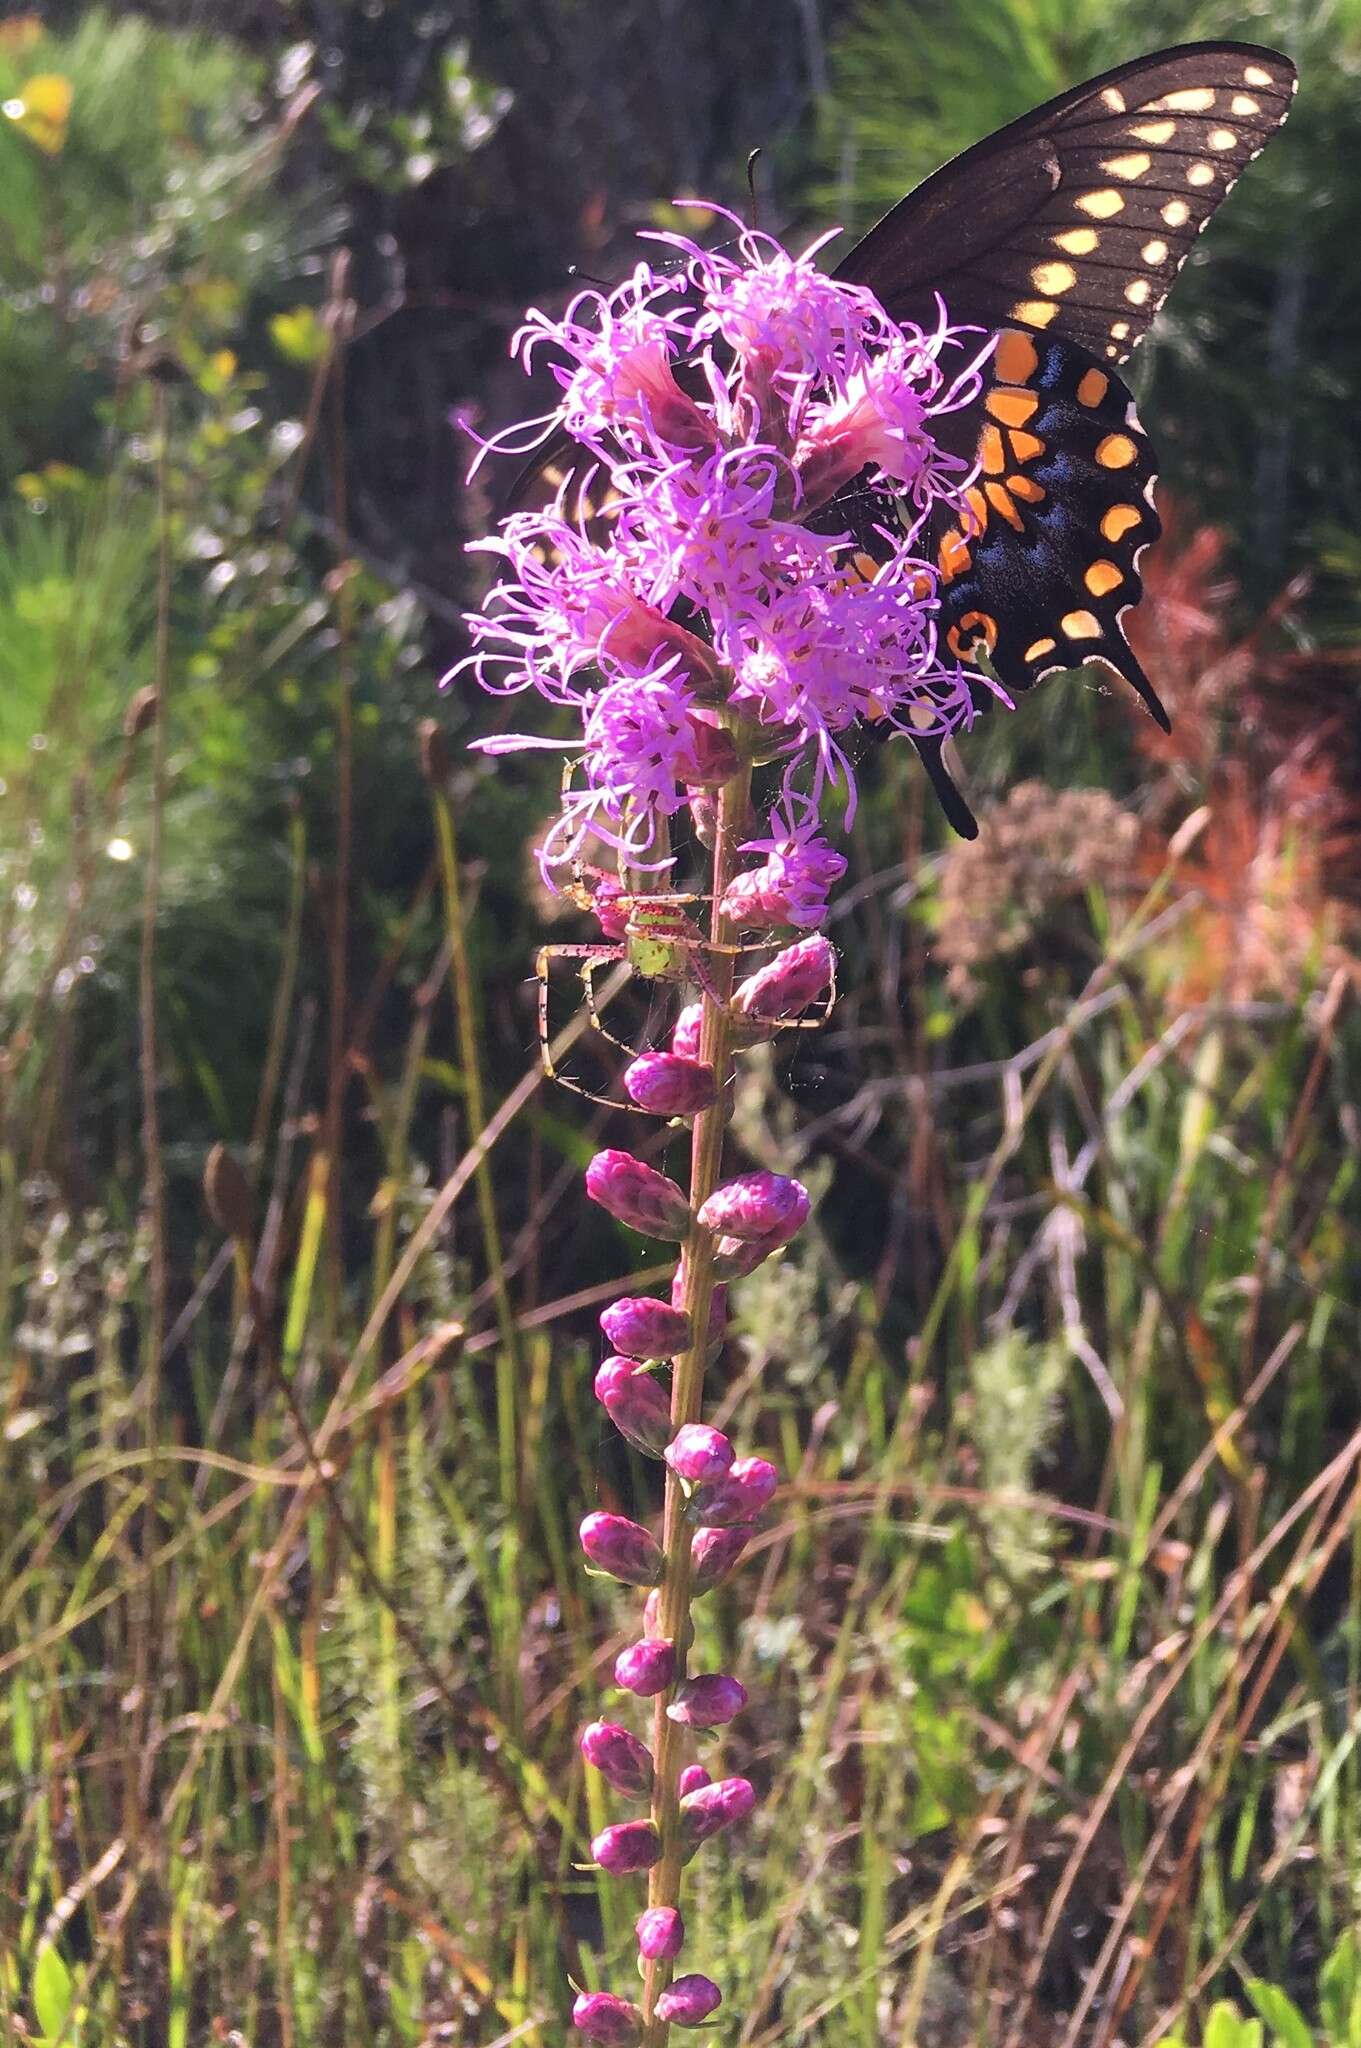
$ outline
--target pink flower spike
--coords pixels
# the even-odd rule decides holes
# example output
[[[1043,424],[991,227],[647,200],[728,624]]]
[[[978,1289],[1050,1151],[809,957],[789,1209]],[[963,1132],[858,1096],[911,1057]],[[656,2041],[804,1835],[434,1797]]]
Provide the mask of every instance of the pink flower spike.
[[[676,1979],[657,1999],[655,2009],[657,2019],[663,2023],[683,2027],[697,2027],[703,2025],[722,2003],[719,1986],[702,1974],[691,1974]]]
[[[623,1689],[639,1697],[651,1697],[670,1688],[674,1679],[676,1664],[674,1649],[671,1642],[647,1638],[632,1645],[619,1653],[614,1664],[614,1681]]]
[[[788,1242],[807,1219],[810,1209],[808,1193],[799,1181],[766,1170],[741,1176],[720,1186],[707,1199],[698,1212],[699,1223],[708,1230],[747,1241]]]
[[[621,1435],[641,1453],[660,1458],[672,1434],[669,1400],[654,1376],[633,1360],[612,1356],[603,1361],[594,1379],[594,1392]]]
[[[727,1436],[706,1424],[690,1423],[682,1426],[665,1449],[664,1459],[678,1477],[693,1485],[720,1479],[728,1473],[734,1462],[733,1446]]]
[[[697,1488],[689,1504],[689,1514],[706,1527],[748,1527],[757,1521],[777,1489],[780,1477],[777,1468],[765,1459],[754,1457],[735,1462],[727,1475],[711,1484]]]
[[[623,1517],[607,1513],[592,1513],[580,1525],[580,1542],[589,1562],[599,1571],[624,1583],[647,1587],[658,1585],[664,1570],[662,1552],[652,1536],[639,1525]]]
[[[762,1023],[785,1023],[795,1020],[829,991],[833,984],[836,962],[835,951],[826,939],[818,934],[794,943],[740,983],[733,995],[732,1007],[740,1017]]]
[[[661,1859],[662,1845],[656,1829],[650,1821],[641,1820],[616,1824],[606,1828],[591,1841],[592,1858],[598,1866],[613,1875],[628,1875],[649,1869]]]
[[[695,1595],[703,1594],[724,1581],[738,1561],[748,1544],[751,1532],[746,1528],[700,1528],[692,1539],[692,1590]]]
[[[678,1777],[678,1797],[683,1798],[690,1793],[698,1790],[712,1782],[711,1776],[701,1765],[693,1764],[683,1768]]]
[[[726,1725],[747,1704],[747,1689],[736,1679],[726,1674],[700,1674],[683,1684],[666,1710],[668,1718],[683,1725],[705,1729]]]
[[[713,1067],[672,1052],[649,1052],[639,1056],[626,1069],[623,1076],[624,1086],[634,1104],[650,1113],[666,1117],[689,1117],[709,1108],[716,1099],[716,1083]]]
[[[602,1992],[581,1993],[574,2002],[572,2018],[574,2026],[586,2040],[603,2048],[636,2048],[642,2037],[642,2015],[637,2007],[624,1999]]]
[[[688,1349],[691,1339],[689,1320],[677,1304],[670,1306],[652,1297],[625,1297],[601,1312],[601,1329],[615,1350],[634,1360],[655,1360],[676,1357]]]
[[[648,1908],[638,1918],[635,1929],[641,1958],[648,1961],[670,1960],[680,1953],[684,1940],[684,1922],[677,1908]]]
[[[623,1150],[607,1149],[595,1155],[587,1169],[585,1179],[587,1194],[617,1220],[649,1236],[679,1240],[687,1234],[690,1221],[689,1204],[683,1191],[675,1182]]]
[[[671,1049],[674,1054],[692,1059],[698,1059],[702,1018],[702,1004],[695,1003],[685,1007],[678,1017],[672,1033]]]
[[[651,1794],[653,1779],[653,1758],[647,1747],[629,1731],[617,1724],[597,1720],[583,1728],[578,1739],[578,1748],[585,1761],[601,1773],[614,1789],[627,1796],[645,1798]]]
[[[686,1847],[691,1850],[720,1831],[745,1819],[753,1810],[756,1802],[754,1789],[748,1780],[740,1777],[732,1777],[710,1785],[686,1796],[680,1803],[682,1839]]]

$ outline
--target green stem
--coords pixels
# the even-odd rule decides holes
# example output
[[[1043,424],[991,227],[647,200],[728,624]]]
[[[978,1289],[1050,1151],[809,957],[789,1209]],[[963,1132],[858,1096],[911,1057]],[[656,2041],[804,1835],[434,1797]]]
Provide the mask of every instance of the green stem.
[[[733,1031],[729,1000],[734,974],[735,928],[720,914],[720,901],[736,870],[738,847],[746,827],[752,772],[748,764],[724,787],[719,797],[713,875],[711,986],[703,992],[700,1058],[712,1067],[718,1084],[714,1105],[695,1120],[692,1142],[690,1197],[692,1216],[719,1183],[733,1064]],[[672,1691],[656,1697],[653,1746],[655,1778],[652,1814],[664,1851],[650,1875],[649,1907],[676,1907],[679,1898],[682,1866],[677,1778],[683,1765],[683,1730],[666,1716]],[[673,1428],[700,1418],[714,1275],[714,1236],[692,1221],[684,1247],[685,1284],[682,1304],[690,1320],[695,1342],[674,1367],[671,1412]],[[678,1478],[667,1470],[664,1517],[664,1573],[660,1590],[659,1634],[676,1645],[675,1691],[685,1677],[691,1596],[691,1528],[684,1515],[685,1497]],[[672,1979],[671,1962],[648,1962],[644,1986],[645,2048],[664,2048],[671,2028],[653,2016],[656,2000]]]

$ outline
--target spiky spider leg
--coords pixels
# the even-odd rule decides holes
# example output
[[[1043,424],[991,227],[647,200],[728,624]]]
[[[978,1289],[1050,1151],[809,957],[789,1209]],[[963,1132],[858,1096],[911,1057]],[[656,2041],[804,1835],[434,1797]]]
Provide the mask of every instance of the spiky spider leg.
[[[551,967],[555,961],[568,960],[576,962],[591,1026],[606,1042],[633,1060],[637,1050],[604,1025],[594,991],[594,976],[602,967],[628,963],[623,945],[602,944],[541,946],[535,959],[539,985],[538,1015],[541,1063],[546,1076],[564,1088],[602,1106],[638,1114],[647,1114],[633,1102],[594,1092],[567,1076],[552,1060],[549,1011]]]

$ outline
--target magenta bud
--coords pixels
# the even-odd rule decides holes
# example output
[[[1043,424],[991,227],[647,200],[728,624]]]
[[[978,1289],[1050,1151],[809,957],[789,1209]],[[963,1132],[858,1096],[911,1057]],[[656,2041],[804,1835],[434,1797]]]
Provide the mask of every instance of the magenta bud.
[[[671,1436],[670,1404],[666,1394],[653,1375],[630,1359],[611,1356],[601,1363],[594,1380],[594,1392],[617,1429],[631,1444],[648,1455],[660,1457]]]
[[[676,1663],[673,1645],[668,1640],[648,1639],[632,1644],[619,1653],[614,1663],[614,1679],[620,1687],[640,1697],[651,1697],[669,1688],[674,1680]]]
[[[733,1777],[711,1784],[685,1796],[680,1803],[682,1841],[691,1850],[713,1835],[746,1818],[755,1806],[755,1792],[749,1781],[740,1777]]]
[[[680,760],[680,773],[687,786],[710,789],[720,787],[740,770],[742,759],[730,734],[726,729],[691,713],[686,716],[690,742],[689,757]]]
[[[788,1242],[807,1219],[810,1207],[807,1191],[796,1179],[766,1171],[757,1171],[724,1183],[709,1196],[699,1210],[698,1220],[707,1230],[746,1241]]]
[[[691,1217],[686,1195],[675,1182],[625,1151],[611,1148],[596,1154],[585,1171],[586,1194],[617,1220],[647,1235],[678,1240],[686,1235]]]
[[[650,1821],[640,1820],[610,1825],[592,1840],[591,1849],[594,1860],[601,1868],[614,1875],[626,1875],[649,1869],[662,1858],[662,1846],[657,1830]],[[745,1781],[726,1781],[739,1784]]]
[[[696,1595],[704,1593],[723,1582],[737,1563],[749,1540],[750,1530],[743,1528],[700,1528],[692,1539],[692,1590]]]
[[[612,1787],[626,1796],[645,1797],[650,1796],[653,1780],[653,1759],[647,1747],[627,1729],[609,1722],[597,1721],[585,1726],[578,1739],[578,1747],[584,1759],[603,1776]]]
[[[684,1939],[684,1924],[680,1912],[674,1908],[651,1908],[644,1911],[636,1922],[636,1932],[640,1954],[647,1961],[670,1960],[680,1953]]]
[[[710,1728],[725,1725],[745,1706],[748,1696],[746,1688],[736,1679],[726,1674],[700,1674],[682,1685],[667,1712],[668,1718],[691,1727]]]
[[[738,1017],[759,1023],[772,1024],[794,1021],[833,987],[836,953],[826,938],[817,934],[792,944],[738,985],[732,996],[732,1008]]]
[[[678,1356],[688,1349],[691,1341],[689,1320],[677,1304],[670,1306],[654,1297],[628,1297],[615,1302],[601,1313],[600,1322],[602,1330],[615,1351],[635,1360],[659,1360]]]
[[[690,1793],[708,1785],[712,1782],[710,1775],[701,1765],[693,1764],[683,1768],[678,1777],[678,1797],[683,1798]]]
[[[664,1451],[665,1460],[678,1477],[692,1484],[711,1482],[725,1476],[733,1465],[734,1455],[730,1440],[720,1431],[702,1423],[689,1423],[681,1426]]]
[[[696,2027],[704,2024],[722,2002],[720,1988],[711,1980],[700,1974],[692,1974],[677,1979],[656,1999],[655,2016],[662,2023],[685,2027]]]
[[[690,1117],[712,1106],[717,1092],[713,1067],[672,1051],[643,1053],[627,1067],[623,1076],[624,1086],[632,1101],[642,1109],[656,1115],[668,1117]]]
[[[745,1277],[755,1270],[775,1253],[783,1249],[787,1240],[781,1234],[747,1241],[727,1235],[716,1240],[713,1273],[724,1282]]]
[[[642,2039],[642,2015],[637,2007],[624,1999],[602,1992],[579,1994],[573,2005],[573,2024],[589,2042],[602,2044],[602,2048],[633,2048]]]
[[[726,1325],[726,1290],[721,1284],[711,1290],[708,1322],[707,1343],[712,1347],[722,1342]],[[672,1279],[671,1298],[673,1307],[678,1310],[683,1308],[686,1279],[685,1261],[683,1256]]]
[[[623,940],[627,935],[631,899],[620,881],[610,876],[602,876],[591,893],[590,906],[597,918],[604,936],[614,940]]]
[[[726,1528],[748,1526],[758,1520],[779,1485],[779,1473],[774,1465],[762,1458],[750,1458],[735,1462],[723,1478],[695,1490],[686,1509],[692,1519],[709,1527]]]
[[[678,1017],[672,1032],[671,1049],[674,1054],[698,1060],[702,1019],[702,1004],[695,1003],[685,1007]]]
[[[663,1557],[660,1548],[650,1534],[639,1525],[621,1516],[605,1513],[592,1513],[582,1521],[579,1533],[582,1548],[591,1564],[600,1571],[625,1583],[640,1586],[657,1585],[662,1577]]]

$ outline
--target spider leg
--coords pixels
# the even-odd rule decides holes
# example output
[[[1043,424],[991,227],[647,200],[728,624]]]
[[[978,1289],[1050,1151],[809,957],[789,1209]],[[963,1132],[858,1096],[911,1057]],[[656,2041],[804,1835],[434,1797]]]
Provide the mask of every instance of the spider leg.
[[[637,1056],[637,1048],[609,1029],[602,1020],[601,1011],[597,1004],[594,986],[594,975],[603,963],[600,958],[583,961],[579,970],[587,1010],[594,1028],[606,1042],[625,1054],[631,1060]],[[614,957],[624,957],[621,949]]]

